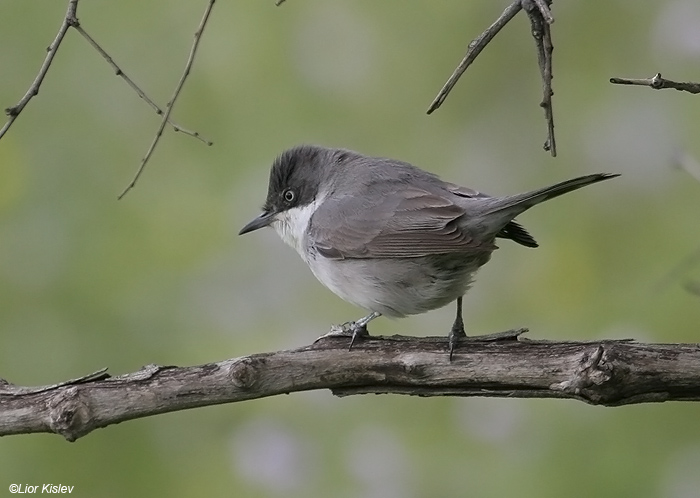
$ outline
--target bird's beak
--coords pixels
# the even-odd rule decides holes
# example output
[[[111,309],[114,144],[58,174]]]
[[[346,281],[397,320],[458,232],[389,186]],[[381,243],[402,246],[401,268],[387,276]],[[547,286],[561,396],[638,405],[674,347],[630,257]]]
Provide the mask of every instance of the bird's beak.
[[[267,226],[271,224],[274,220],[275,212],[263,212],[257,217],[251,221],[247,224],[240,230],[239,235],[242,235],[259,229]]]

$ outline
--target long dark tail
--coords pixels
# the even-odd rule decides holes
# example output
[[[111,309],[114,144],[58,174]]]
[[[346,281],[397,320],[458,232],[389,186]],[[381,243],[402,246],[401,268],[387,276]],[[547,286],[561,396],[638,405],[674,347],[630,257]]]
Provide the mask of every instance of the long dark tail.
[[[602,173],[598,174],[592,174],[561,182],[554,185],[529,192],[506,197],[502,198],[484,213],[484,215],[491,214],[516,208],[517,214],[512,215],[514,217],[535,205],[545,201],[592,184],[619,176],[619,174],[613,174]]]
[[[518,215],[537,204],[589,185],[619,176],[615,174],[600,173],[588,175],[565,181],[533,191],[501,198],[494,198],[492,203],[480,215],[484,217],[500,219],[493,223],[494,227],[500,227],[497,236],[511,239],[523,245],[536,248],[537,244],[524,228],[512,221]]]
[[[496,213],[502,211],[514,210],[518,213],[513,215],[513,218],[519,214],[535,205],[548,200],[589,185],[620,176],[616,174],[602,173],[598,173],[594,175],[587,175],[536,190],[522,194],[518,194],[500,198],[496,204],[483,213],[484,215]]]

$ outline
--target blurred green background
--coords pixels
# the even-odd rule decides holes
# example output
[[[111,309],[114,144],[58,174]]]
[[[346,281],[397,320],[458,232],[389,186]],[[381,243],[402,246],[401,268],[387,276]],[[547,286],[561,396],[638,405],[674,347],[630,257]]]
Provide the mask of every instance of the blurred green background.
[[[131,372],[148,363],[187,365],[308,344],[331,326],[363,314],[320,286],[297,255],[270,230],[238,238],[239,227],[257,214],[265,196],[269,164],[279,152],[297,143],[318,143],[407,160],[453,181],[494,194],[517,193],[588,172],[620,172],[622,177],[538,207],[520,218],[542,245],[532,251],[504,241],[464,302],[468,332],[485,333],[528,325],[532,338],[581,339],[628,337],[657,342],[698,342],[700,297],[683,289],[686,281],[700,279],[698,266],[668,278],[700,245],[700,182],[678,166],[679,159],[700,172],[700,118],[697,97],[685,93],[609,85],[610,76],[647,77],[658,71],[675,80],[700,80],[700,4],[695,0],[555,3],[554,108],[559,157],[554,160],[540,148],[545,136],[539,76],[527,19],[520,15],[487,47],[441,108],[429,117],[424,112],[473,39],[497,17],[508,2],[290,0],[277,9],[271,1],[217,2],[192,72],[172,117],[216,142],[213,148],[168,130],[136,188],[120,201],[115,198],[128,183],[152,139],[160,120],[74,31],[70,31],[41,90],[0,143],[0,377],[22,386],[54,383],[108,366],[113,374]],[[484,497],[700,497],[700,404],[682,403],[603,408],[568,400],[424,399],[394,396],[334,397],[328,392],[312,392],[157,416],[99,430],[71,444],[52,434],[26,435],[0,439],[0,497],[11,483],[74,485],[77,496],[424,497],[457,496]],[[84,26],[151,97],[164,105],[178,80],[206,2],[124,1],[80,2],[79,16]],[[0,5],[0,105],[15,105],[32,81],[65,13],[67,2],[4,0]],[[452,322],[453,306],[401,321],[377,320],[371,329],[374,334],[444,335]]]

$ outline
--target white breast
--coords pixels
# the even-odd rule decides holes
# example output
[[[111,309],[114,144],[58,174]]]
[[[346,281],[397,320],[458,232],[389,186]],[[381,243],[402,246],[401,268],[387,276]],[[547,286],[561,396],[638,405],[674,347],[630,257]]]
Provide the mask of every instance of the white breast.
[[[318,199],[310,204],[304,206],[292,208],[277,215],[271,225],[282,239],[286,243],[295,249],[308,265],[308,256],[306,250],[308,227],[312,216],[318,207],[322,199]]]

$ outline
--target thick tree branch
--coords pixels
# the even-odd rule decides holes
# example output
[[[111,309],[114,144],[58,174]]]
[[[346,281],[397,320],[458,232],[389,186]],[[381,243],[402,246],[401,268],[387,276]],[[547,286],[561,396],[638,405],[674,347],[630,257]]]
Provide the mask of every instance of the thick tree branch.
[[[75,380],[38,388],[26,388],[0,382],[0,435],[42,432],[57,433],[72,441],[96,429],[127,420],[196,407],[240,401],[305,390],[330,389],[338,396],[369,393],[388,393],[427,396],[478,396],[572,398],[592,404],[611,406],[647,402],[700,401],[700,344],[645,344],[628,341],[555,342],[518,339],[495,341],[465,340],[456,351],[452,363],[448,359],[446,337],[421,338],[394,336],[385,338],[368,337],[349,352],[347,338],[325,338],[309,346],[293,350],[257,354],[193,367],[148,365],[136,373],[108,378],[103,370]]]

